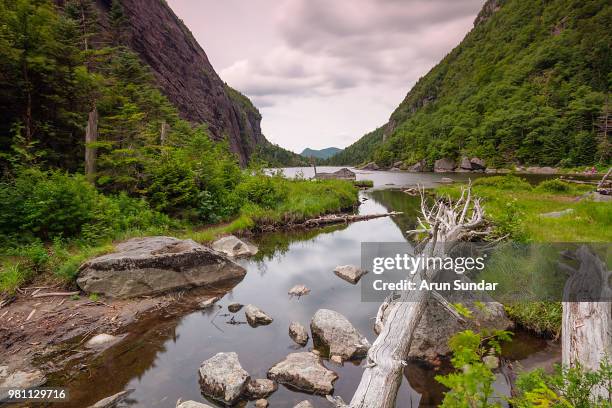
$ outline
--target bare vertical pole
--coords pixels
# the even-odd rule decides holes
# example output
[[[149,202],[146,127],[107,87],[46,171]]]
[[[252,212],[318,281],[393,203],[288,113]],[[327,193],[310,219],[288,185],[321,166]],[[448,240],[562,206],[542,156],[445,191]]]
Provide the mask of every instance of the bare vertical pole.
[[[163,146],[165,145],[168,133],[169,133],[170,127],[164,120],[161,125],[160,140],[160,145]]]
[[[94,181],[96,169],[96,158],[97,148],[93,144],[97,142],[98,134],[98,115],[97,108],[94,106],[93,110],[89,114],[85,138],[86,145],[85,146],[85,173],[87,178],[90,182]]]

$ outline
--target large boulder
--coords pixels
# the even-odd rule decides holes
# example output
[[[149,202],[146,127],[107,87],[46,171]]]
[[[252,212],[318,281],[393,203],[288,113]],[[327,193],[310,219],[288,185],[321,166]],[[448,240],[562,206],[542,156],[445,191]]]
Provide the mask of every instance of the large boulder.
[[[471,161],[470,160],[468,157],[462,157],[461,162],[459,168],[465,170],[469,171],[473,170]]]
[[[427,166],[425,160],[422,160],[408,167],[407,170],[410,172],[423,172],[427,171]]]
[[[223,281],[243,278],[246,273],[245,269],[223,255],[190,240],[181,240],[170,237],[159,236],[132,239],[117,245],[115,252],[89,260],[80,267],[77,285],[86,292],[102,294],[109,297],[124,298],[146,295],[153,295],[176,289],[213,285]]]
[[[328,309],[319,309],[313,317],[310,325],[315,347],[322,347],[329,351],[329,357],[339,356],[342,360],[358,359],[365,357],[370,346],[366,338],[358,332],[345,316],[339,313]]]
[[[485,162],[484,160],[477,157],[474,157],[470,159],[472,169],[475,170],[485,170],[486,168]]]
[[[135,389],[129,389],[115,394],[105,398],[97,402],[93,405],[88,408],[117,408],[121,407],[128,406],[128,404],[124,402]]]
[[[8,389],[12,388],[27,389],[37,387],[43,385],[46,381],[46,377],[41,371],[37,370],[22,371],[18,370],[10,372],[8,366],[0,366],[0,406],[2,401],[8,397]]]
[[[250,304],[245,307],[245,314],[248,322],[252,327],[256,327],[262,325],[267,325],[272,323],[273,319],[260,309],[252,304]]]
[[[375,162],[370,162],[360,168],[363,170],[379,170],[380,168]]]
[[[441,158],[443,159],[436,160],[434,166],[434,172],[450,172],[454,171],[456,167],[456,163],[452,160],[447,158]]]
[[[226,353],[222,352],[203,362],[199,369],[199,380],[202,393],[209,397],[224,403],[230,405],[236,402],[245,389],[250,379],[249,375],[242,367],[239,362],[237,354],[233,352]]]
[[[333,390],[333,382],[339,377],[336,373],[326,368],[322,363],[321,358],[314,354],[309,352],[302,352],[298,353],[291,353],[283,360],[272,367],[268,372],[268,378],[297,389],[304,392],[326,395],[330,394]]]
[[[232,235],[230,235],[221,238],[212,243],[212,248],[216,251],[221,252],[232,258],[246,257],[254,255],[258,252],[258,248],[254,245],[250,243],[243,241]]]
[[[512,327],[513,323],[508,318],[503,307],[500,303],[492,301],[483,301],[471,299],[466,295],[456,295],[454,299],[452,293],[447,300],[452,303],[460,303],[471,311],[472,317],[464,323],[459,321],[435,299],[429,299],[424,312],[415,331],[408,358],[423,360],[430,363],[435,363],[440,356],[445,356],[451,354],[448,345],[448,341],[454,334],[467,329],[478,331],[482,329],[504,330]],[[385,311],[383,321],[391,310],[389,306]],[[379,334],[381,327],[375,327],[375,333]]]

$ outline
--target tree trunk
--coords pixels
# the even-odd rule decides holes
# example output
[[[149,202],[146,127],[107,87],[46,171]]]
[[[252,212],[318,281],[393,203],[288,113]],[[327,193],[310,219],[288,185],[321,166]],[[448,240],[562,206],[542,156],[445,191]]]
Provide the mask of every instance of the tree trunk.
[[[98,134],[98,113],[95,106],[91,112],[90,112],[86,129],[85,142],[86,142],[85,149],[85,173],[88,180],[93,183],[95,179],[96,165],[96,160],[97,148],[93,144],[97,142]]]
[[[576,257],[580,264],[579,268],[573,272],[566,283],[564,290],[564,300],[580,300],[580,296],[585,296],[592,301],[563,302],[562,335],[562,362],[565,367],[575,367],[579,364],[584,370],[595,371],[599,369],[600,363],[604,358],[612,356],[612,303],[598,300],[609,300],[611,293],[609,282],[610,274],[605,263],[590,249],[585,244],[576,251]],[[593,391],[600,396],[609,398],[607,390],[601,388]]]
[[[170,128],[170,127],[164,120],[161,125],[160,140],[160,145],[163,146],[165,145],[166,141]]]

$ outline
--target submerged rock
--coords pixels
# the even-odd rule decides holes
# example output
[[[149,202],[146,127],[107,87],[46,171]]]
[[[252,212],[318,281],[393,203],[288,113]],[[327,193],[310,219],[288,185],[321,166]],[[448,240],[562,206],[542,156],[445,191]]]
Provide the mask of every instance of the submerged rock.
[[[246,387],[246,395],[251,399],[257,399],[266,398],[277,390],[278,386],[274,381],[267,379],[258,379],[249,381]]]
[[[267,325],[271,323],[273,319],[260,309],[252,304],[250,304],[245,307],[245,314],[248,322],[252,327],[256,327],[262,325]]]
[[[16,371],[9,373],[9,369],[8,366],[0,366],[0,402],[7,398],[8,398],[8,389],[11,388],[27,389],[37,387],[43,385],[47,380],[44,374],[40,370],[22,371]]]
[[[242,368],[239,362],[237,354],[233,352],[225,353],[222,352],[203,362],[199,369],[199,380],[201,389],[203,394],[209,397],[230,405],[238,399],[246,387],[250,377],[248,373]]]
[[[339,277],[350,283],[355,284],[361,279],[361,277],[368,272],[356,266],[352,265],[344,265],[342,266],[338,266],[334,269],[334,273]]]
[[[357,331],[351,323],[341,313],[326,309],[319,309],[313,317],[310,326],[315,346],[322,346],[329,351],[329,356],[339,356],[344,360],[358,359],[366,356],[370,345],[367,339]]]
[[[330,394],[333,390],[333,383],[338,377],[336,373],[324,367],[320,358],[315,354],[308,352],[290,353],[284,360],[283,360],[272,367],[268,372],[268,377],[278,382],[297,389],[304,392],[314,393],[324,395]]]
[[[291,322],[289,328],[289,335],[294,342],[303,347],[308,343],[309,336],[306,328],[297,322]]]
[[[134,392],[134,389],[130,389],[118,393],[103,399],[94,404],[89,408],[117,408],[119,404],[123,402],[130,394]]]
[[[268,401],[265,399],[259,399],[255,401],[255,408],[267,408],[269,405]]]
[[[238,303],[230,303],[232,304],[228,305],[228,309],[231,313],[235,313],[241,310],[243,306],[242,304]]]
[[[254,255],[258,252],[258,248],[254,245],[250,243],[245,242],[232,235],[230,235],[219,239],[212,244],[212,248],[216,251],[224,253],[228,256],[235,258],[240,257],[246,257]]]
[[[306,400],[302,401],[293,407],[294,408],[314,408],[314,407],[310,401]]]
[[[311,290],[304,285],[302,284],[298,284],[300,285],[296,285],[289,290],[288,293],[291,296],[297,296],[299,297],[308,294]]]
[[[111,297],[120,298],[159,294],[170,290],[217,284],[222,281],[241,278],[246,274],[245,269],[224,256],[191,240],[181,240],[170,237],[159,236],[132,239],[117,245],[115,252],[89,260],[80,267],[77,282],[80,288],[87,292],[100,294]]]
[[[213,408],[208,405],[193,401],[189,400],[191,401],[178,402],[176,406],[176,408]]]
[[[85,344],[86,347],[92,348],[113,343],[121,339],[119,337],[104,333],[102,333],[95,336],[88,340]]]

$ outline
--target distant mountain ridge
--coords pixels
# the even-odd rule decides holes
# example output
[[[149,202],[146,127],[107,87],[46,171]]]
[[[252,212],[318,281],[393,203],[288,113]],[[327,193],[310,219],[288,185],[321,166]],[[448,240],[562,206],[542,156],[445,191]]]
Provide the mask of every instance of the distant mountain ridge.
[[[612,121],[608,101],[611,87],[612,55],[609,45],[612,41],[612,8],[608,0],[575,1],[571,0],[488,0],[475,20],[474,27],[457,46],[413,86],[403,101],[391,115],[387,123],[362,138],[328,161],[331,165],[352,164],[373,160],[385,168],[402,161],[407,167],[420,161],[432,166],[435,160],[445,158],[457,161],[464,157],[483,158],[489,167],[503,167],[518,164],[570,167],[574,166],[611,163],[612,145],[608,130]]]
[[[301,156],[309,158],[312,157],[319,159],[327,159],[343,151],[342,149],[334,147],[328,147],[330,148],[326,148],[318,150],[307,148],[303,150],[300,154]]]

